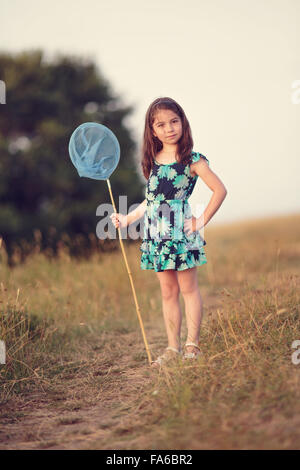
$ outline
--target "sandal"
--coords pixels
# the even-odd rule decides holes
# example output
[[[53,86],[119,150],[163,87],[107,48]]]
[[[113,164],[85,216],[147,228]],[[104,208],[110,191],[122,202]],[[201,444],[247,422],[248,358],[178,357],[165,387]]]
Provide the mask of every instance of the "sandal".
[[[194,360],[198,358],[201,352],[201,350],[199,346],[195,343],[191,342],[187,342],[186,344],[185,342],[185,347],[190,346],[192,346],[198,349],[198,351],[196,352],[185,352],[183,358],[186,359],[192,359]]]
[[[156,365],[161,366],[164,364],[169,362],[173,360],[176,356],[181,354],[181,351],[172,347],[168,346],[165,350],[165,352],[155,360],[151,362],[151,366],[154,364],[158,364]],[[172,353],[176,353],[176,355],[175,355],[168,352],[168,351],[172,351]]]

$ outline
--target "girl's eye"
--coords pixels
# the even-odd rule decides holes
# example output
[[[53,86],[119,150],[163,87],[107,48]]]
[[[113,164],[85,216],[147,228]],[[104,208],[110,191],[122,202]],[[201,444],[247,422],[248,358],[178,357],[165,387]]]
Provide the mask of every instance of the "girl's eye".
[[[176,119],[171,122],[175,123],[173,122],[178,122],[178,119]],[[163,124],[160,124],[156,127],[160,127],[164,125]]]

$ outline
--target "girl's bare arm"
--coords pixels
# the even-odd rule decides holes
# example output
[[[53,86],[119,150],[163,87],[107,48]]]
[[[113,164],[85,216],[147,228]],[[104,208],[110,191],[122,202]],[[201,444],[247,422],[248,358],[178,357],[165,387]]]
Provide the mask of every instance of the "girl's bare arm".
[[[147,204],[147,200],[145,199],[137,208],[126,215],[119,213],[112,213],[110,217],[112,221],[116,228],[123,227],[125,227],[129,225],[137,220],[143,216],[146,209]]]
[[[209,221],[217,211],[221,205],[227,194],[227,190],[223,183],[217,175],[210,169],[208,164],[205,160],[201,158],[201,160],[193,164],[193,171],[200,177],[213,192],[213,194],[204,212],[201,217],[201,227],[197,229],[204,227]]]
[[[129,225],[137,220],[143,216],[145,212],[147,204],[147,200],[145,198],[144,201],[134,210],[130,212],[127,216],[127,225]]]

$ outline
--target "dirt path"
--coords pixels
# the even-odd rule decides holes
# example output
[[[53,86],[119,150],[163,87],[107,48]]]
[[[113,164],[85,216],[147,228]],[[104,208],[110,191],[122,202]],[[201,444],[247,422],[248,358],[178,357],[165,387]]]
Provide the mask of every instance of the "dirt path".
[[[74,362],[77,370],[68,370],[69,363],[62,364],[63,371],[57,380],[40,382],[42,389],[37,392],[20,395],[17,399],[11,400],[1,407],[0,449],[85,449],[92,448],[105,449],[120,448],[130,448],[138,436],[133,435],[129,438],[133,423],[133,413],[137,406],[137,397],[142,396],[144,391],[154,386],[159,375],[150,370],[140,336],[140,331],[119,335],[117,343],[107,336],[105,346],[101,348],[94,344],[85,345],[84,355],[88,360],[82,360],[82,350]],[[164,331],[149,332],[148,339],[150,348],[164,347]],[[143,448],[143,440],[141,436],[137,445]]]
[[[34,392],[22,393],[0,407],[0,449],[148,449],[151,433],[151,445],[159,449],[159,437],[149,428],[147,438],[142,430],[147,423],[147,417],[143,416],[143,407],[149,409],[149,400],[147,396],[155,390],[160,379],[159,372],[150,369],[140,330],[138,326],[134,332],[126,333],[106,333],[100,338],[95,337],[84,339],[80,350],[71,358],[63,358],[59,365],[61,372],[54,375],[53,379],[41,380]],[[153,358],[162,352],[166,344],[166,335],[162,318],[157,324],[145,325],[149,345]],[[205,318],[211,309],[216,307],[216,298],[206,298]]]

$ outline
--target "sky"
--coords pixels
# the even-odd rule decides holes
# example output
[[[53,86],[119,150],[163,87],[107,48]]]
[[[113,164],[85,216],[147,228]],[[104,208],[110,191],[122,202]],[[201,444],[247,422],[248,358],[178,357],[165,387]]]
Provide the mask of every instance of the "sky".
[[[191,127],[195,150],[208,158],[211,168],[227,188],[227,196],[209,224],[214,224],[294,213],[300,213],[300,142],[299,135],[300,113],[300,0],[150,0],[51,0],[1,0],[0,51],[17,52],[39,48],[45,51],[47,59],[51,60],[61,53],[93,60],[124,105],[132,105],[135,109],[126,122],[140,150],[143,135],[145,114],[150,103],[158,97],[170,96],[183,107]],[[213,193],[199,177],[190,201],[193,210],[199,204],[207,205]]]

